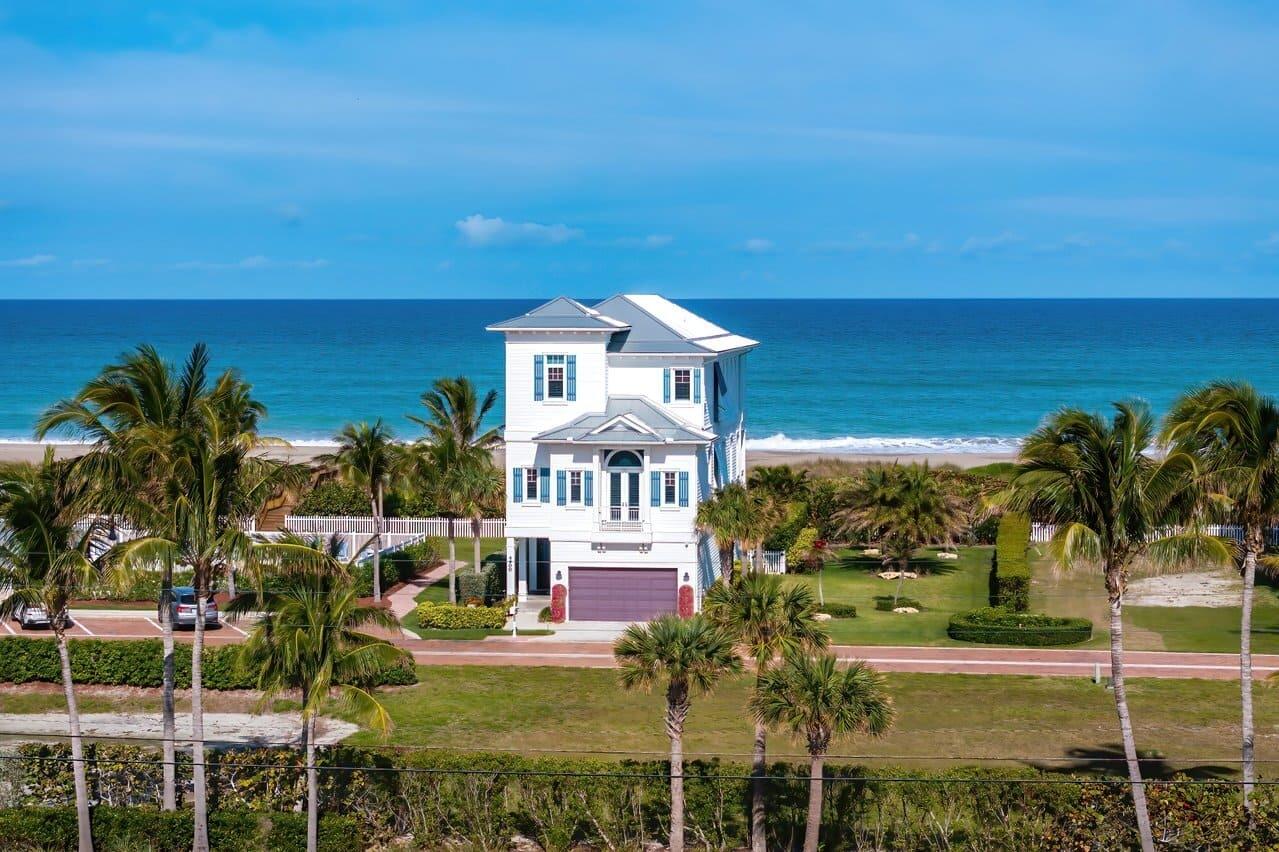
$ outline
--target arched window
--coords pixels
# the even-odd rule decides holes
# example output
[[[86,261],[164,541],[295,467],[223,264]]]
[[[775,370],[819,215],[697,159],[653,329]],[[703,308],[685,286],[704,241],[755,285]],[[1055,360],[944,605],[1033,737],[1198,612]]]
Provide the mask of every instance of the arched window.
[[[610,468],[621,469],[638,469],[642,468],[642,462],[638,454],[629,450],[621,450],[610,454],[607,460],[607,465]]]

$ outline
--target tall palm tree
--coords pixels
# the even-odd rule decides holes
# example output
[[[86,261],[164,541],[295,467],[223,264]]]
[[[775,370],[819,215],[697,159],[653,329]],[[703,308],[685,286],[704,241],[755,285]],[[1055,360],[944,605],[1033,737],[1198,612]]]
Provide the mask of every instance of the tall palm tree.
[[[1243,583],[1241,607],[1240,662],[1243,799],[1246,808],[1252,808],[1251,796],[1255,782],[1255,726],[1252,695],[1252,664],[1251,641],[1253,600],[1257,565],[1265,546],[1264,531],[1279,522],[1279,404],[1270,396],[1263,396],[1247,383],[1221,381],[1193,390],[1176,401],[1166,418],[1163,433],[1165,442],[1196,459],[1206,493],[1243,532],[1241,568]]]
[[[1170,566],[1199,558],[1228,563],[1231,551],[1221,542],[1193,530],[1165,535],[1170,526],[1188,521],[1193,504],[1194,459],[1184,452],[1172,451],[1160,459],[1153,458],[1155,423],[1144,403],[1116,403],[1112,420],[1067,407],[1053,414],[1023,442],[1018,466],[1008,490],[999,499],[1009,508],[1029,512],[1035,519],[1057,525],[1050,548],[1058,563],[1067,569],[1082,562],[1101,566],[1110,608],[1110,653],[1113,691],[1142,849],[1153,850],[1153,837],[1125,687],[1122,606],[1130,570],[1141,559]]]
[[[208,350],[203,344],[194,346],[181,370],[176,369],[152,347],[144,344],[105,367],[72,398],[55,403],[37,420],[36,437],[41,440],[56,431],[92,443],[92,450],[75,462],[85,476],[101,484],[100,509],[123,517],[135,530],[146,535],[172,539],[177,532],[168,525],[175,515],[165,503],[174,490],[169,487],[177,436],[203,429],[207,402],[213,390],[208,379]],[[175,646],[171,607],[173,562],[160,562],[162,592],[158,614],[162,630],[163,656],[162,699],[162,809],[172,812],[176,807]],[[241,397],[242,414],[255,419],[264,412],[259,404],[246,405]],[[229,371],[213,382],[215,387],[224,387],[234,379]]]
[[[707,593],[703,608],[707,619],[734,637],[754,661],[757,687],[777,659],[794,653],[824,650],[829,644],[829,636],[814,617],[819,607],[808,586],[782,583],[780,577],[761,574],[744,575],[737,583],[729,583],[721,579]],[[766,744],[766,726],[756,720],[752,766],[752,813],[751,838],[753,852],[766,852],[765,800]]]
[[[82,524],[92,490],[67,462],[55,462],[50,448],[39,467],[8,470],[0,481],[0,588],[8,587],[12,594],[0,602],[0,618],[8,618],[18,606],[40,606],[49,615],[57,646],[68,716],[80,852],[93,852],[86,769],[77,700],[73,682],[66,630],[69,624],[68,601],[97,577],[97,570],[90,557],[90,546],[102,547],[102,531],[95,522]]]
[[[409,419],[425,428],[428,442],[435,443],[450,439],[465,447],[477,447],[489,451],[501,440],[498,428],[483,429],[483,420],[497,403],[497,390],[490,389],[480,400],[472,382],[465,376],[458,377],[437,379],[429,390],[422,394],[421,402],[429,414],[426,418],[409,415]]]
[[[463,468],[456,482],[462,513],[470,520],[473,542],[473,569],[477,574],[482,570],[481,549],[482,523],[485,517],[500,502],[504,492],[504,481],[502,475],[492,464],[488,454],[473,459],[472,463]]]
[[[803,499],[808,493],[810,485],[808,470],[797,470],[788,465],[754,467],[748,475],[747,483],[750,490],[767,492],[781,502],[788,502]]]
[[[783,726],[805,739],[810,758],[809,801],[803,852],[817,852],[820,831],[825,757],[834,738],[851,734],[882,735],[891,725],[894,715],[891,699],[878,672],[860,660],[840,670],[833,655],[811,656],[792,653],[781,666],[765,672],[751,699],[751,709],[758,722],[770,726]]]
[[[380,602],[382,597],[380,566],[382,540],[384,491],[398,479],[403,468],[403,453],[395,441],[392,430],[379,419],[371,425],[365,422],[345,425],[335,438],[338,448],[332,453],[321,455],[316,460],[334,466],[342,480],[363,490],[368,499],[374,524],[373,573],[373,596],[375,602]]]
[[[746,513],[744,518],[743,541],[743,550],[750,550],[752,554],[752,570],[757,573],[764,573],[764,544],[783,520],[787,505],[767,490],[749,491],[749,498],[746,504]]]
[[[256,674],[260,710],[282,692],[297,690],[300,696],[307,781],[307,851],[315,852],[318,845],[318,771],[316,767],[316,724],[335,690],[341,707],[384,736],[392,727],[390,715],[369,689],[359,685],[381,669],[395,663],[400,653],[392,644],[359,631],[370,624],[394,630],[399,624],[394,615],[382,607],[361,605],[351,577],[350,565],[339,562],[334,548],[288,536],[277,543],[258,544],[254,549],[254,563],[271,567],[277,588],[237,598],[227,609],[233,619],[252,612],[263,612],[240,651],[240,665]]]
[[[619,665],[621,683],[624,689],[650,691],[654,685],[664,684],[666,697],[665,725],[670,742],[671,828],[669,843],[670,852],[684,852],[683,733],[693,694],[708,694],[723,676],[741,671],[741,662],[734,649],[733,638],[699,614],[687,619],[672,615],[662,616],[646,624],[631,624],[614,645],[614,656]]]
[[[738,575],[734,563],[734,551],[736,542],[748,536],[749,496],[744,486],[739,483],[729,483],[697,505],[696,524],[701,531],[714,537],[719,550],[722,575],[732,580]]]
[[[886,560],[891,559],[898,564],[899,576],[894,599],[894,607],[903,590],[904,576],[910,566],[910,560],[920,547],[937,542],[949,543],[963,522],[962,507],[954,495],[933,475],[927,465],[894,465],[870,467],[853,490],[850,507],[842,512],[840,519],[844,532],[867,534],[879,541]]]

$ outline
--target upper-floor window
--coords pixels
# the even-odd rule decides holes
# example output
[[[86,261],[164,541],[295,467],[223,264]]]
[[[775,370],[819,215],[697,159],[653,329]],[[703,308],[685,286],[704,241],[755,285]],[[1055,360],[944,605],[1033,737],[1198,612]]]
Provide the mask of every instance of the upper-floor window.
[[[673,370],[674,398],[677,401],[690,401],[692,398],[692,370],[687,368],[678,368]]]
[[[576,401],[576,355],[538,353],[533,356],[533,397],[535,401],[546,401],[551,400],[572,402]]]
[[[566,395],[566,360],[564,355],[546,355],[545,395],[547,399],[564,399]]]
[[[533,467],[529,467],[524,469],[525,481],[525,491],[524,500],[535,503],[538,499],[538,488],[539,472],[537,468]]]
[[[579,470],[570,470],[568,473],[568,502],[571,504],[578,504],[582,503],[582,490],[583,472]]]
[[[677,504],[677,472],[673,471],[663,471],[662,492],[662,504],[666,506],[673,506]]]

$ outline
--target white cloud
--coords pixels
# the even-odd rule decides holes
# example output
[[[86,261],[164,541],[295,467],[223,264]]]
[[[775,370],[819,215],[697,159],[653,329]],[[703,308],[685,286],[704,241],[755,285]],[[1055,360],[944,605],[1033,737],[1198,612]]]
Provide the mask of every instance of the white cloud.
[[[302,207],[294,203],[285,203],[275,207],[275,212],[282,224],[292,227],[301,224],[304,215],[304,211]]]
[[[742,250],[755,254],[761,254],[770,252],[775,249],[775,245],[772,240],[761,238],[752,238],[746,240],[742,245]]]
[[[1275,231],[1270,233],[1267,237],[1256,242],[1255,246],[1258,251],[1264,254],[1279,254],[1279,231]]]
[[[0,267],[35,267],[47,265],[56,261],[56,256],[51,254],[38,254],[29,256],[0,261]]]
[[[95,268],[107,266],[112,262],[108,259],[102,258],[86,258],[82,259],[77,259],[72,262],[73,266],[79,268]]]
[[[480,214],[474,214],[456,222],[455,226],[467,244],[476,247],[484,247],[510,245],[556,245],[580,238],[584,235],[581,230],[562,224],[549,225],[531,222],[508,222],[499,217],[486,217]]]
[[[884,252],[898,252],[919,251],[931,254],[939,253],[944,249],[939,241],[925,241],[919,235],[912,232],[904,235],[899,239],[881,240],[866,232],[862,232],[847,240],[838,240],[815,243],[811,248],[813,251],[839,253]]]
[[[1021,242],[1021,238],[1010,231],[1005,231],[993,237],[970,237],[964,241],[959,250],[960,255],[975,255],[1001,251]]]
[[[650,249],[656,249],[666,247],[674,241],[674,237],[666,234],[650,234],[643,237],[625,237],[614,240],[611,244],[620,247]]]
[[[261,255],[253,255],[231,262],[216,262],[199,260],[185,261],[174,264],[172,268],[179,270],[203,270],[207,271],[226,270],[251,270],[274,269],[317,269],[329,266],[328,259],[321,258],[292,260],[277,260]]]

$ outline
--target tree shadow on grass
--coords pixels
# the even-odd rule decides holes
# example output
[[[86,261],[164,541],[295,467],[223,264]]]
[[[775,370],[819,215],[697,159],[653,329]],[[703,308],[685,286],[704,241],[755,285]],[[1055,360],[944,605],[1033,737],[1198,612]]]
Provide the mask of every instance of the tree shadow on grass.
[[[879,558],[856,555],[844,555],[828,564],[827,571],[833,569],[859,572],[874,575],[884,571],[896,570],[895,566],[886,566]],[[942,560],[931,557],[913,558],[910,563],[910,570],[917,572],[921,577],[930,576],[944,576],[952,574],[961,569],[958,561]]]
[[[1127,777],[1127,769],[1122,746],[1118,743],[1105,743],[1092,747],[1077,747],[1066,749],[1061,759],[1022,761],[1027,765],[1048,773],[1061,774],[1088,774]],[[1166,780],[1178,775],[1203,781],[1216,780],[1231,780],[1237,777],[1237,768],[1230,766],[1205,764],[1188,766],[1173,766],[1161,754],[1148,750],[1138,750],[1143,777],[1150,780]]]

